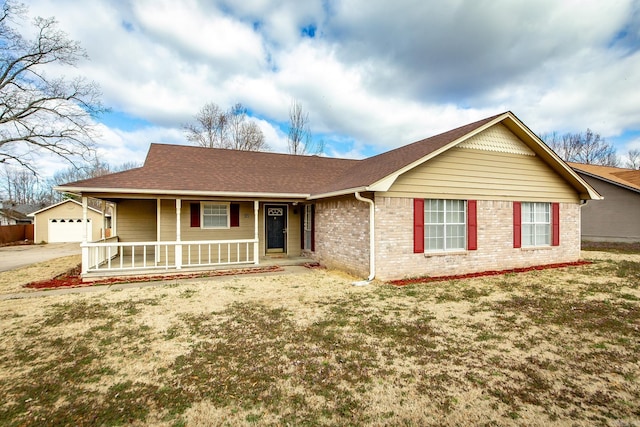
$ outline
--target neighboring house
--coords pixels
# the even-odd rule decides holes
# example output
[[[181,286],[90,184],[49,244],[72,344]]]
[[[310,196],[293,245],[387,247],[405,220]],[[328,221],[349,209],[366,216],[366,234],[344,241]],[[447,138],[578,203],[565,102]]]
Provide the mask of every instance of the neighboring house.
[[[27,215],[29,211],[28,209],[31,205],[16,204],[16,203],[5,201],[0,201],[0,225],[7,225],[28,224],[32,224],[32,219]]]
[[[604,196],[604,200],[590,202],[582,208],[582,239],[586,241],[631,242],[640,242],[640,170],[627,169],[575,163],[568,163],[574,170],[599,193]]]
[[[574,261],[580,258],[580,205],[585,201],[602,197],[551,150],[510,111],[362,160],[351,160],[170,145],[152,144],[143,167],[60,186],[57,190],[81,195],[86,207],[89,197],[115,203],[112,242],[82,244],[84,276],[134,273],[159,269],[172,270],[253,263],[270,256],[308,256],[326,265],[371,278],[387,279],[425,275],[437,276]]]
[[[41,209],[28,215],[34,218],[34,242],[60,243],[63,242],[82,242],[85,238],[88,242],[103,238],[102,232],[105,222],[102,212],[89,206],[85,217],[82,204],[70,199],[69,199]]]
[[[16,210],[11,208],[0,208],[0,226],[3,225],[31,224],[31,219],[27,216]]]

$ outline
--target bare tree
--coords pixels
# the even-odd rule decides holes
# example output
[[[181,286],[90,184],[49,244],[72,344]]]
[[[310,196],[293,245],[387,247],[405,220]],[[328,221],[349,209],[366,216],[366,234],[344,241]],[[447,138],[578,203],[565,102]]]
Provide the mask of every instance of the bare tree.
[[[632,169],[640,170],[640,149],[632,149],[628,151],[626,161],[626,167]]]
[[[195,123],[184,124],[185,135],[189,141],[203,147],[212,148],[223,148],[250,151],[263,151],[269,149],[265,141],[262,131],[255,123],[248,120],[247,110],[240,102],[227,110],[222,110],[216,103],[206,103],[194,117]]]
[[[265,151],[269,149],[265,141],[264,135],[262,131],[256,123],[247,120],[247,109],[242,104],[238,103],[229,110],[228,115],[228,121],[230,137],[229,143],[227,147],[232,149],[248,151]]]
[[[541,135],[540,138],[564,160],[567,161],[588,164],[611,166],[617,166],[618,162],[615,147],[609,143],[597,133],[587,128],[587,132],[573,134],[569,133],[559,136],[555,133]]]
[[[45,71],[51,66],[74,66],[87,55],[77,42],[69,39],[65,33],[57,29],[57,22],[52,18],[37,18],[32,22],[36,33],[34,40],[26,40],[14,26],[25,16],[26,8],[9,0],[4,2],[0,15],[0,163],[20,165],[36,173],[34,162],[35,156],[44,152],[53,153],[72,163],[78,159],[89,159],[93,154],[93,139],[96,135],[95,123],[91,118],[105,110],[99,99],[101,94],[97,85],[82,78],[49,77]]]
[[[38,192],[34,202],[44,204],[52,204],[67,198],[75,198],[74,196],[60,193],[53,189],[57,186],[64,184],[101,176],[111,173],[119,172],[139,167],[140,165],[135,162],[127,162],[114,166],[108,163],[95,159],[90,163],[82,164],[74,166],[55,172],[53,176],[45,180],[39,181]]]
[[[312,138],[309,126],[309,119],[308,112],[305,112],[301,103],[293,99],[289,111],[289,128],[287,140],[288,144],[288,150],[290,154],[298,155],[313,154],[321,154],[324,149],[324,141],[314,142]]]
[[[39,182],[37,176],[27,169],[8,166],[5,165],[2,172],[2,183],[0,187],[5,195],[4,199],[17,204],[26,204],[37,203],[39,196]]]

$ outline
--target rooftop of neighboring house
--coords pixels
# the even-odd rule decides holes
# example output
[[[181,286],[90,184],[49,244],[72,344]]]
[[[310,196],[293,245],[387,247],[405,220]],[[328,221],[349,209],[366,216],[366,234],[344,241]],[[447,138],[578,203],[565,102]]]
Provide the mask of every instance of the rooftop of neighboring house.
[[[568,162],[569,165],[575,170],[596,178],[602,179],[611,183],[632,189],[636,191],[640,191],[640,170],[587,164]]]

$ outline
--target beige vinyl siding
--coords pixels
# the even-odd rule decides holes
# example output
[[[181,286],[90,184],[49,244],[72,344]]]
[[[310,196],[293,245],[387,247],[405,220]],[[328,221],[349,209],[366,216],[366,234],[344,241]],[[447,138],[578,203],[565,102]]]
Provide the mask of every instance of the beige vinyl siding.
[[[219,229],[207,229],[199,227],[191,227],[191,203],[201,204],[200,200],[182,200],[181,205],[181,241],[187,241],[210,240],[223,240],[254,239],[254,221],[253,202],[237,202],[240,206],[240,218],[239,227],[234,227]],[[175,200],[161,200],[161,241],[176,241],[176,217]],[[228,202],[207,201],[206,203],[215,203],[230,204]]]
[[[480,149],[454,147],[448,151],[401,175],[384,195],[388,197],[415,197],[461,199],[578,202],[578,194],[566,181],[537,156],[491,151]],[[473,138],[483,138],[482,133]]]
[[[300,256],[301,252],[301,226],[300,222],[302,217],[303,209],[302,205],[293,206],[289,205],[288,211],[287,238],[287,254],[290,256]]]
[[[120,242],[143,242],[156,241],[156,200],[122,200],[117,205],[117,233]]]
[[[239,227],[231,227],[227,229],[204,229],[200,227],[191,227],[191,203],[200,203],[200,200],[181,200],[181,241],[254,239],[254,202],[219,202],[223,203],[236,203],[240,205],[240,218]],[[176,241],[176,219],[175,200],[163,199],[161,203],[161,209],[160,220],[162,241]],[[288,205],[288,242],[288,255],[297,257],[300,253],[300,207]],[[260,208],[258,217],[259,233],[259,252],[261,256],[265,254],[264,203],[260,203]]]

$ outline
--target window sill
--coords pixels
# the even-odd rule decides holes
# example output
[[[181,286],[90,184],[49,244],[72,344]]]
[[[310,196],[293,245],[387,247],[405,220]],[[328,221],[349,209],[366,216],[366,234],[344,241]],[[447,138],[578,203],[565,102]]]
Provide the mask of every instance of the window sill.
[[[229,227],[204,227],[204,226],[200,228],[203,230],[226,230],[231,228]]]
[[[424,256],[425,258],[436,257],[447,256],[451,255],[455,256],[466,255],[468,254],[468,251],[464,250],[459,250],[455,251],[451,251],[433,252],[424,252]]]
[[[530,251],[547,250],[551,250],[553,247],[549,245],[550,246],[536,246],[524,247],[520,247],[521,251]]]

